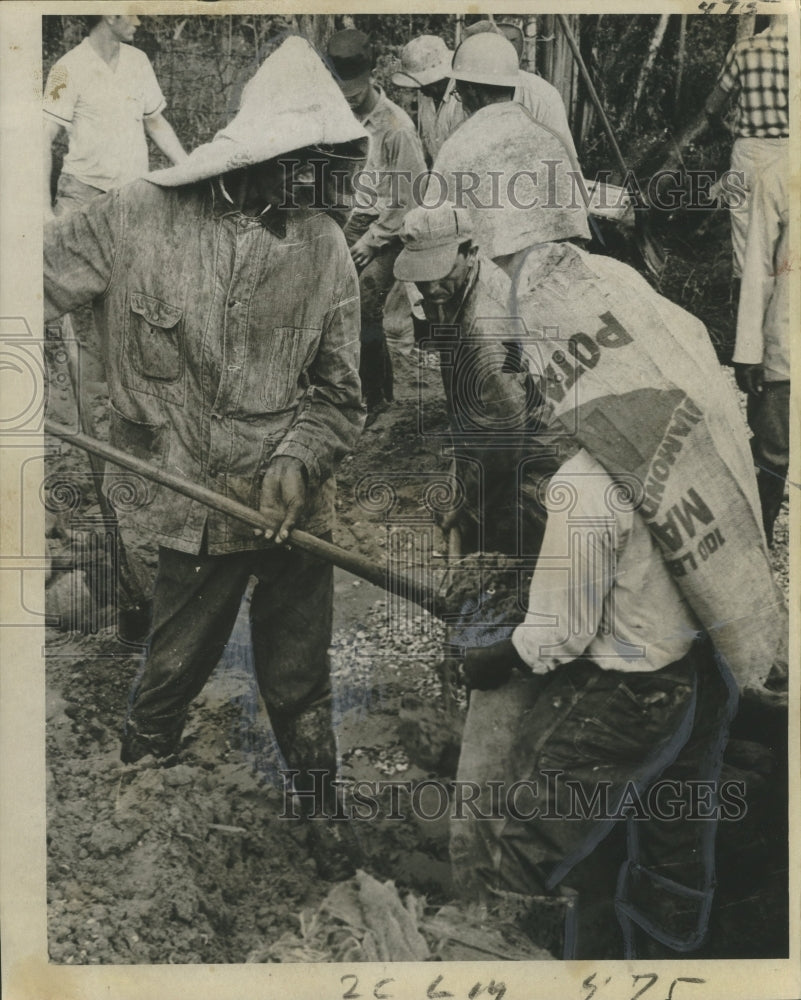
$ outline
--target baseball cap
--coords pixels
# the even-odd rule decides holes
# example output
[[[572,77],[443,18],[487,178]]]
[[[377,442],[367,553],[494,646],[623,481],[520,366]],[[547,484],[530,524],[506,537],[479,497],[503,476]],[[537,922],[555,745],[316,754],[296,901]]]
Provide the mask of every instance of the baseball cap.
[[[365,87],[370,78],[374,63],[373,49],[369,37],[357,29],[345,29],[332,35],[327,46],[327,61],[345,97],[353,96]]]
[[[435,208],[416,207],[405,216],[400,233],[403,249],[397,257],[394,267],[394,274],[397,280],[413,282],[435,281],[445,277],[453,269],[458,246],[471,238],[472,230],[468,213],[464,210],[447,203]]]

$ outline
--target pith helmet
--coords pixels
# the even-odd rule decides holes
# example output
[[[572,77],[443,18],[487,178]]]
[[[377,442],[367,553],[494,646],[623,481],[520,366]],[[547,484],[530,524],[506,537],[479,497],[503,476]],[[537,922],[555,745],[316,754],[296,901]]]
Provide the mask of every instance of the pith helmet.
[[[431,84],[450,76],[452,54],[442,38],[432,35],[422,35],[408,42],[401,52],[401,70],[393,75],[392,80],[393,84],[400,87],[417,88]]]
[[[515,88],[519,82],[519,69],[517,52],[511,42],[499,33],[482,32],[466,38],[457,49],[454,55],[451,76],[457,80],[482,84]]]

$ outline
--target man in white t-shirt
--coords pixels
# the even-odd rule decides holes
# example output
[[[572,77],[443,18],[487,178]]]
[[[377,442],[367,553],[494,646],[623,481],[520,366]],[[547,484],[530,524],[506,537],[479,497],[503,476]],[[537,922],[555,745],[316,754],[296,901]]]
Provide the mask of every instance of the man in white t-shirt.
[[[146,132],[174,164],[186,159],[186,153],[163,113],[166,103],[147,55],[129,44],[140,22],[135,15],[88,16],[89,35],[77,46],[69,51],[50,69],[43,97],[44,125],[44,221],[69,212],[104,193],[144,176],[150,170]],[[89,405],[86,396],[90,382],[102,390],[105,378],[90,310],[83,310],[71,317],[71,327],[81,350],[81,408],[87,420]],[[68,148],[58,181],[55,206],[51,202],[52,144],[63,127],[68,134]]]
[[[43,170],[45,221],[70,213],[112,189],[119,188],[145,175],[150,170],[146,133],[174,164],[186,159],[186,154],[172,127],[163,116],[166,103],[147,55],[130,45],[140,21],[135,15],[87,16],[89,32],[82,42],[59,59],[50,70],[43,96],[44,125]],[[74,391],[65,398],[67,407],[77,406],[77,415],[82,431],[92,436],[99,436],[93,418],[96,402],[107,395],[106,375],[99,335],[90,306],[84,306],[69,315],[47,324],[46,339],[58,349],[47,353],[50,360],[64,355],[68,372],[52,371],[58,382],[66,373]],[[52,144],[63,128],[68,134],[68,148],[58,180],[55,207],[51,201]],[[123,569],[125,603],[135,606],[144,602],[138,571]],[[97,497],[105,516],[113,514],[100,493]],[[62,404],[57,393],[51,395],[51,412]]]
[[[152,67],[145,53],[129,45],[140,21],[135,15],[107,15],[88,18],[92,28],[87,37],[57,61],[49,73],[44,93],[44,153],[45,215],[51,216],[50,177],[52,166],[52,144],[62,128],[67,130],[69,145],[60,176],[55,212],[59,214],[99,194],[121,186],[144,175],[149,169],[146,133],[173,163],[179,163],[186,155],[174,131],[163,115],[166,104]]]

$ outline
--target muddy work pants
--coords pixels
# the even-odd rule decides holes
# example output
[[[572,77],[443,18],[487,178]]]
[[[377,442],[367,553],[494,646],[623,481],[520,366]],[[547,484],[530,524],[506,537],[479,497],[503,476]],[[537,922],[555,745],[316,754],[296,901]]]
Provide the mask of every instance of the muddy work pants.
[[[495,691],[472,692],[456,782],[475,782],[481,787],[480,818],[456,813],[451,830],[451,855],[455,883],[464,895],[490,899],[498,890],[535,898],[569,894],[578,899],[562,941],[566,958],[622,957],[596,952],[598,930],[629,958],[649,956],[654,944],[672,953],[693,951],[705,936],[714,887],[714,847],[717,825],[717,785],[730,721],[738,700],[731,674],[702,646],[675,663],[655,672],[608,672],[586,658],[567,663],[545,677],[518,677]],[[499,799],[497,786],[507,791]]]
[[[212,556],[187,554],[161,547],[154,593],[153,630],[143,671],[134,686],[123,742],[123,761],[130,762],[150,752],[163,758],[177,751],[190,702],[199,694],[221,657],[231,633],[251,575],[257,578],[250,604],[250,622],[256,678],[278,743],[288,767],[301,772],[295,779],[296,790],[326,787],[326,778],[315,784],[310,770],[325,770],[329,785],[336,777],[336,747],[331,718],[331,688],[328,653],[332,629],[333,566],[297,549],[277,548]]]
[[[393,378],[393,369],[384,328],[383,313],[385,302],[394,282],[393,267],[401,247],[399,240],[394,240],[380,248],[370,263],[359,274],[361,312],[360,353],[360,376],[365,403],[369,412],[384,401],[390,402],[394,399]],[[371,216],[353,213],[343,230],[349,247],[353,246],[367,230],[374,220]]]

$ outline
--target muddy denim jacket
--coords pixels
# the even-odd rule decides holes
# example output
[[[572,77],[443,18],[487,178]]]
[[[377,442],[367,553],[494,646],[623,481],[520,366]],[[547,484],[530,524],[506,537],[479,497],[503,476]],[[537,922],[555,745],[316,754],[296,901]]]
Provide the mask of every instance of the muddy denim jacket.
[[[358,371],[359,307],[357,278],[341,230],[324,214],[307,210],[270,214],[255,220],[231,208],[213,181],[164,190],[143,179],[102,197],[46,227],[44,246],[45,313],[52,318],[92,301],[101,334],[109,382],[111,444],[251,507],[257,507],[265,468],[274,455],[294,456],[303,462],[309,477],[309,502],[298,526],[319,534],[332,528],[335,465],[356,442],[362,425]],[[132,503],[134,524],[167,547],[198,553],[205,531],[210,555],[261,547],[250,529],[164,487],[147,484],[144,504]]]

